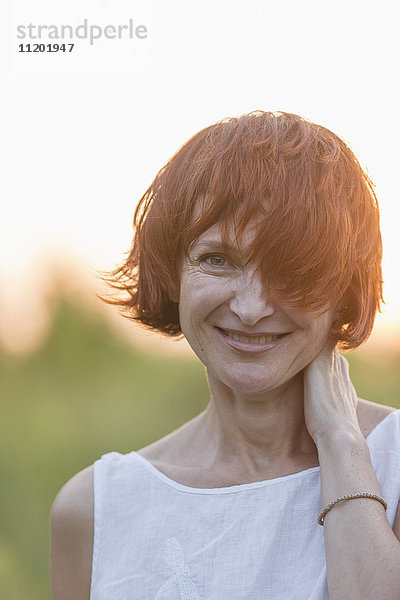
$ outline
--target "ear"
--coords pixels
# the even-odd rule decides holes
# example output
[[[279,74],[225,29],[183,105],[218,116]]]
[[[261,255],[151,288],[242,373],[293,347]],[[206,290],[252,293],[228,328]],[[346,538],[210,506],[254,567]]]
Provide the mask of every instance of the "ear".
[[[347,301],[346,297],[343,297],[338,303],[335,308],[334,310],[334,314],[332,319],[332,323],[334,323],[338,322],[342,320],[343,313],[347,307]]]
[[[344,308],[343,302],[342,301],[336,305],[334,314],[333,319],[335,320],[339,318],[343,308]]]

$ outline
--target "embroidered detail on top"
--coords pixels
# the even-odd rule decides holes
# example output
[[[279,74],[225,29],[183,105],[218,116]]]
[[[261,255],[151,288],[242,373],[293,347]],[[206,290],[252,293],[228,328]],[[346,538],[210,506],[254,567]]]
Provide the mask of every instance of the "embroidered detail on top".
[[[166,545],[163,554],[164,559],[174,574],[163,584],[154,597],[154,600],[161,600],[169,587],[174,584],[178,587],[181,600],[200,600],[200,596],[194,583],[190,577],[188,569],[185,565],[184,553],[180,542],[175,538],[168,538],[166,541]]]

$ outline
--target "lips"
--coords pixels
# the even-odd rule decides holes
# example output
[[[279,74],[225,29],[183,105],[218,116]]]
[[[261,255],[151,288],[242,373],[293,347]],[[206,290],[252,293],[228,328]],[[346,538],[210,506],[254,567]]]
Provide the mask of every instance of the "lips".
[[[257,344],[264,344],[267,342],[271,342],[279,338],[282,334],[269,335],[251,336],[247,336],[243,334],[234,333],[227,330],[221,330],[232,339],[246,343]]]
[[[266,336],[250,338],[246,336],[239,336],[232,333],[216,327],[221,339],[225,341],[229,346],[241,352],[250,353],[258,353],[267,351],[275,347],[282,342],[282,340],[289,334],[282,334],[275,336],[270,340],[271,336],[268,336],[269,339],[265,339]],[[235,338],[239,337],[239,339]]]

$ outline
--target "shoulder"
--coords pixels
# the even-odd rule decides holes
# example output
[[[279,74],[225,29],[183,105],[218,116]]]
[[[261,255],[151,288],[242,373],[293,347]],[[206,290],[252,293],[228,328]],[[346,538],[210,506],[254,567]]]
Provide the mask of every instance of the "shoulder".
[[[361,430],[364,436],[365,437],[390,413],[396,410],[394,407],[373,402],[358,397],[357,414]]]
[[[53,600],[88,600],[90,595],[91,568],[93,549],[94,511],[93,464],[78,473],[65,484],[58,493],[52,505],[50,520],[51,537],[50,554],[50,574]]]

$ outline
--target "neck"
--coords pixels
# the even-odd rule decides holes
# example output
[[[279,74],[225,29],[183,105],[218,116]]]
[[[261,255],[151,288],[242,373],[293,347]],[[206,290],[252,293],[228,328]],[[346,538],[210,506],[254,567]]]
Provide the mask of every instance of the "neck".
[[[303,373],[299,374],[280,388],[258,394],[248,394],[230,388],[208,374],[211,396],[210,402],[198,421],[198,435],[195,443],[201,443],[203,460],[212,465],[218,466],[225,465],[229,468],[256,474],[270,470],[278,469],[284,465],[316,456],[316,447],[306,428],[304,417],[303,392]]]

